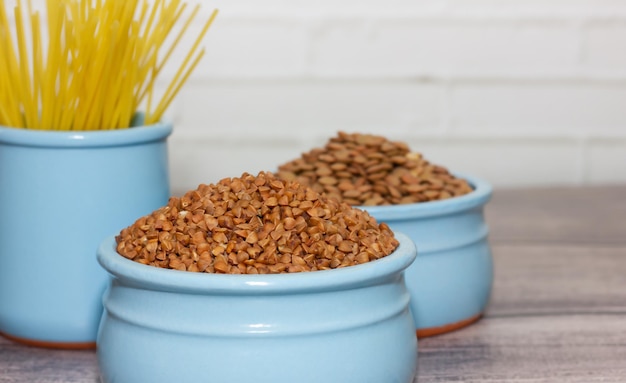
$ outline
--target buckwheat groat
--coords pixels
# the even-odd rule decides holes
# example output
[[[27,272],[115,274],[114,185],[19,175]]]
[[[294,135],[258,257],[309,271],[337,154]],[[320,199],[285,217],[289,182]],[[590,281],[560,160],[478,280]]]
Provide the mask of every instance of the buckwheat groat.
[[[270,173],[262,172],[255,176],[246,173],[238,178],[226,178],[216,184],[202,185],[180,197],[172,197],[167,205],[138,220],[116,237],[118,253],[134,261],[158,267],[198,272],[244,274],[289,273],[330,269],[355,265],[375,260],[390,254],[399,244],[387,224],[379,223],[366,212],[322,195],[297,182],[280,179]]]

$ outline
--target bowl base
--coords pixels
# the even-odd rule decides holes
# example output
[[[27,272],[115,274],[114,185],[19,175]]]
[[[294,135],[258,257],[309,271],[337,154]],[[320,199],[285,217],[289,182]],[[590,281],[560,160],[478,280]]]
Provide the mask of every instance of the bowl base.
[[[477,321],[482,317],[483,313],[479,313],[479,314],[463,320],[454,323],[448,324],[442,326],[426,328],[417,329],[416,334],[418,338],[423,338],[442,334],[454,331],[460,329],[469,325]]]
[[[88,349],[96,349],[96,342],[61,342],[43,341],[37,340],[18,337],[14,336],[1,332],[0,331],[0,335],[12,341],[29,346],[37,347],[41,348],[62,349],[72,349],[76,350],[81,349],[81,350]]]

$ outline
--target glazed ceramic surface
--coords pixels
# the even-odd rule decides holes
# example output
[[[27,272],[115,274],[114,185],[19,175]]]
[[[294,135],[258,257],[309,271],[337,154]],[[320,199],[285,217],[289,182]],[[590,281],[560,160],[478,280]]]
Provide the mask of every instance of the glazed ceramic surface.
[[[0,127],[0,277],[0,333],[33,344],[52,346],[94,346],[102,310],[101,297],[108,280],[107,273],[98,266],[95,254],[101,240],[121,228],[132,224],[135,219],[167,203],[169,191],[166,139],[173,129],[170,123],[112,131],[79,132],[39,131]]]
[[[409,308],[409,295],[405,287],[403,272],[416,257],[415,247],[407,237],[397,234],[401,243],[394,253],[377,261],[341,269],[289,274],[259,275],[221,275],[161,269],[128,260],[116,253],[114,238],[105,240],[98,251],[98,261],[114,278],[104,297],[105,309],[99,330],[97,353],[103,383],[170,382],[342,383],[410,383],[414,379],[417,361],[417,341]]]
[[[483,208],[491,197],[492,189],[488,183],[477,178],[459,175],[473,185],[474,191],[466,195],[446,200],[404,205],[362,207],[378,220],[386,223],[394,230],[407,234],[416,244],[419,256],[406,272],[406,283],[412,297],[411,307],[415,322],[418,336],[434,335],[458,328],[470,323],[480,317],[488,304],[493,280],[493,268],[492,257],[488,240],[488,228],[483,215]]]

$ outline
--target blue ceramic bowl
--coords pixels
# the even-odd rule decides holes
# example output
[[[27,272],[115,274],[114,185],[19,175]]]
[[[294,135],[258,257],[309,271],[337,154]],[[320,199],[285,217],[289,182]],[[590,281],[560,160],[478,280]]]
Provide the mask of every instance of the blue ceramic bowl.
[[[463,327],[479,319],[488,304],[493,278],[493,264],[488,238],[488,229],[483,214],[483,208],[492,195],[492,187],[486,182],[474,177],[459,175],[470,183],[474,189],[470,194],[445,200],[402,205],[365,207],[360,207],[368,212],[380,222],[386,222],[393,231],[399,231],[406,234],[414,241],[420,255],[406,271],[406,285],[412,297],[411,308],[415,322],[418,337],[422,337],[444,333]]]
[[[417,341],[409,308],[410,297],[405,286],[403,272],[416,258],[415,246],[408,237],[397,233],[400,245],[392,254],[379,260],[342,269],[288,274],[258,275],[217,275],[155,268],[131,261],[116,253],[114,237],[107,238],[98,249],[98,262],[114,277],[103,299],[105,307],[98,334],[97,355],[103,383],[239,382],[280,383],[412,382],[416,373],[417,357]]]

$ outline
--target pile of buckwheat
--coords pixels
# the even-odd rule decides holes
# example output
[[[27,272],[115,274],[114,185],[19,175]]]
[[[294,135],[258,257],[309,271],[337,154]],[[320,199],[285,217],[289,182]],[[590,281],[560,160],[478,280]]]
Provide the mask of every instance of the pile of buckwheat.
[[[158,267],[197,272],[243,274],[287,273],[331,269],[355,265],[375,260],[390,254],[396,249],[399,243],[387,225],[378,222],[366,212],[328,198],[297,182],[280,179],[271,173],[262,172],[255,176],[245,173],[239,178],[226,178],[216,184],[202,185],[180,197],[171,197],[167,205],[139,219],[116,237],[118,253],[131,260]]]
[[[407,144],[400,142],[392,142],[381,136],[367,134],[339,132],[337,136],[330,139],[324,148],[317,148],[305,153],[299,158],[279,166],[277,175],[284,179],[295,180],[329,196],[354,206],[365,206],[405,204],[447,199],[469,193],[473,190],[466,180],[454,177],[446,168],[429,163],[420,153],[411,152]]]

